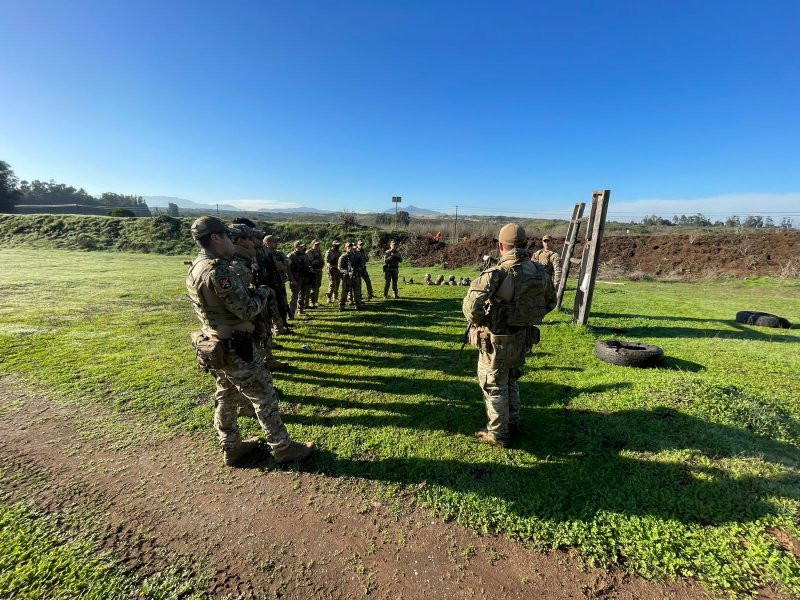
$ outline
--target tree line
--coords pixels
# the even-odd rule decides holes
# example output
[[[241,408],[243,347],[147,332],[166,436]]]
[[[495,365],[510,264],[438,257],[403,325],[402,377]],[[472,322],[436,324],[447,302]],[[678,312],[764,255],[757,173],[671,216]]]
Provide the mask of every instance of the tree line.
[[[738,229],[769,228],[792,229],[794,220],[790,217],[783,217],[777,224],[771,216],[750,215],[742,217],[733,214],[723,221],[719,220],[712,221],[700,213],[693,215],[674,215],[671,220],[657,215],[650,215],[643,218],[640,223],[646,226],[662,226],[669,227],[673,226],[696,227],[724,227]]]
[[[82,205],[114,208],[139,207],[147,207],[146,203],[143,197],[136,195],[129,195],[107,192],[98,197],[92,196],[82,188],[78,188],[51,180],[47,182],[36,180],[31,181],[19,180],[8,163],[0,160],[0,212],[13,212],[15,204],[50,205],[77,204]]]

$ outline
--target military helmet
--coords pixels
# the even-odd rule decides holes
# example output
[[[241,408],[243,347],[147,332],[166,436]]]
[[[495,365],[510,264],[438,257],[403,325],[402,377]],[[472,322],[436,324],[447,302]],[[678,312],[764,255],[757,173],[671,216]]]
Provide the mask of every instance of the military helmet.
[[[240,232],[230,229],[223,221],[216,217],[212,216],[201,216],[192,223],[191,228],[191,233],[194,241],[210,234],[221,234],[226,233],[230,235],[234,235]]]

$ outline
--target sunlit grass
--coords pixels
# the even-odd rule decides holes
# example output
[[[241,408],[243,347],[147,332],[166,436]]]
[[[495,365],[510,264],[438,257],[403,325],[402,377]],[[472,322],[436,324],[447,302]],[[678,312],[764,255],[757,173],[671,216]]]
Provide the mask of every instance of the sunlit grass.
[[[593,565],[620,565],[651,578],[695,577],[713,589],[745,593],[772,585],[800,595],[800,564],[768,534],[773,527],[800,538],[796,517],[800,504],[800,331],[753,328],[733,321],[737,310],[765,310],[800,323],[800,282],[765,279],[754,281],[598,284],[589,329],[572,326],[566,313],[550,315],[521,383],[524,435],[511,451],[477,444],[471,434],[486,421],[475,377],[475,351],[468,347],[457,362],[461,324],[460,303],[465,287],[401,285],[401,301],[371,301],[366,311],[341,313],[326,305],[298,324],[298,335],[280,340],[287,348],[278,355],[294,364],[291,372],[276,375],[285,420],[293,437],[316,441],[321,451],[314,468],[333,477],[345,475],[376,483],[386,494],[403,487],[432,512],[480,530],[501,532],[544,549],[573,547]],[[0,342],[3,348],[0,370],[64,398],[106,404],[169,429],[202,429],[211,444],[211,378],[197,370],[187,334],[198,327],[184,290],[182,257],[38,250],[0,249]],[[594,341],[620,337],[662,345],[667,358],[663,369],[637,370],[605,364],[593,358]],[[421,281],[426,271],[438,276],[439,269],[404,269],[400,274]],[[379,294],[383,283],[379,265],[373,265],[372,279]],[[454,274],[475,277],[468,268]]]

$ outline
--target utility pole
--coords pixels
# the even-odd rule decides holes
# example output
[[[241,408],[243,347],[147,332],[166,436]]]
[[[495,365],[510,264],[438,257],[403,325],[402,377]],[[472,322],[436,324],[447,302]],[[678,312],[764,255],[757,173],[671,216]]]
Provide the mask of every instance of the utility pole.
[[[219,216],[219,205],[220,204],[216,203],[216,212],[218,218]]]
[[[457,243],[458,239],[458,205],[456,205],[455,208],[455,212],[454,233],[454,243]]]
[[[392,202],[395,203],[396,216],[395,223],[395,228],[398,229],[399,227],[399,220],[398,211],[399,203],[402,202],[402,197],[398,196],[394,196],[393,198],[392,196]]]

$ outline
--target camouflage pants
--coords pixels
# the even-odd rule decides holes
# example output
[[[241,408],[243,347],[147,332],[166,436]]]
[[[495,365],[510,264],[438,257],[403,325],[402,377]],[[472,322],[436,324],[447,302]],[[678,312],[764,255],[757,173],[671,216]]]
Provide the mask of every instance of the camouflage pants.
[[[318,305],[319,294],[322,283],[322,269],[318,270],[314,270],[314,280],[311,287],[310,296],[310,302],[314,305]]]
[[[290,314],[297,314],[298,308],[301,313],[308,307],[309,295],[311,287],[309,282],[305,282],[299,284],[290,286],[292,294],[290,304]]]
[[[398,298],[398,281],[399,269],[386,269],[384,272],[385,283],[383,296],[387,298],[390,287],[391,286],[394,296]]]
[[[231,352],[227,352],[225,368],[211,371],[216,381],[214,425],[223,448],[235,447],[241,440],[237,419],[238,408],[243,399],[250,402],[255,410],[256,417],[266,434],[267,443],[273,448],[285,447],[289,442],[289,435],[282,421],[271,375],[266,368],[258,350],[254,349],[254,358],[249,363]]]
[[[333,268],[329,268],[328,271],[329,280],[329,284],[327,294],[331,301],[338,298],[340,285],[342,278],[341,274],[337,269]]]
[[[342,282],[340,300],[339,304],[340,308],[344,308],[349,295],[352,294],[353,300],[358,308],[362,307],[361,288],[361,279],[359,275],[355,275],[351,277],[345,276],[342,277]]]
[[[521,375],[521,370],[517,368],[492,369],[488,361],[483,359],[479,356],[477,371],[478,382],[483,394],[488,418],[487,430],[497,438],[508,443],[510,439],[509,426],[519,426],[520,420],[520,401],[519,390],[517,382]]]
[[[368,272],[365,266],[361,274],[361,278],[366,287],[368,296],[370,298],[374,297],[373,290],[371,280]]]

